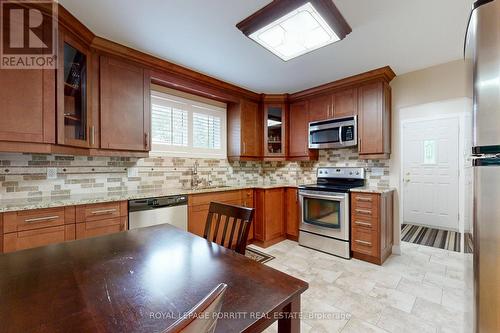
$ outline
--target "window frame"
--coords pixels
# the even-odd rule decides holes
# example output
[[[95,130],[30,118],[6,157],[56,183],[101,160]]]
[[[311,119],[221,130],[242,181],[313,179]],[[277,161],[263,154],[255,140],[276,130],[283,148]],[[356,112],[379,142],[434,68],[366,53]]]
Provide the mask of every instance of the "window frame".
[[[227,159],[227,108],[224,108],[195,100],[177,96],[160,91],[155,90],[151,90],[151,111],[154,104],[162,105],[160,101],[163,99],[171,100],[171,103],[178,103],[183,105],[183,109],[187,111],[188,115],[187,142],[187,146],[178,146],[155,142],[152,137],[151,156],[186,157]],[[221,124],[220,129],[221,133],[220,142],[220,149],[200,148],[195,148],[193,145],[194,138],[193,119],[193,113],[201,113],[219,117],[221,118]],[[167,105],[168,101],[162,101]]]

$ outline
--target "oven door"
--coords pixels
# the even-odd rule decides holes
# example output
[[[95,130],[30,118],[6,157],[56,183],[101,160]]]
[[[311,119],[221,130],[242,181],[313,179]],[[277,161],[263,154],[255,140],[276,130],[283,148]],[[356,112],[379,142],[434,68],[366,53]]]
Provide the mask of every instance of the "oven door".
[[[328,193],[313,191],[301,191],[299,193],[301,212],[301,221],[300,230],[314,233],[343,240],[349,240],[349,209],[348,194],[344,193]]]

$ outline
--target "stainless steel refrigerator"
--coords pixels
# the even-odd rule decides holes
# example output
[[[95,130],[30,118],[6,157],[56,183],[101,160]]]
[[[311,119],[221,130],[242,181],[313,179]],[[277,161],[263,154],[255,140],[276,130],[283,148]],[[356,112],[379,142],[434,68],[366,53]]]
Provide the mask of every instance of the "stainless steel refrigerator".
[[[473,69],[474,109],[473,153],[474,157],[474,222],[473,226],[474,248],[474,295],[475,333],[489,333],[500,332],[500,0],[481,0],[475,2],[468,28],[466,42],[466,60],[470,61]]]

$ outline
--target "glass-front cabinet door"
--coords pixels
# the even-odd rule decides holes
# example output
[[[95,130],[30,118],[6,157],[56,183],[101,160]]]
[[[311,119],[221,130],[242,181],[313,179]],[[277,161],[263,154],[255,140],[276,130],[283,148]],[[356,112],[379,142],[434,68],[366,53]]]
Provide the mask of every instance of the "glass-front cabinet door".
[[[272,105],[265,105],[265,112],[264,116],[265,124],[264,123],[265,131],[264,143],[265,145],[265,155],[268,157],[285,157],[286,141],[285,133],[286,111],[284,105],[280,104],[274,104]]]
[[[90,136],[92,136],[90,124],[89,100],[88,67],[90,62],[88,49],[74,38],[62,31],[59,42],[58,75],[58,144],[81,147],[89,147],[91,144]]]

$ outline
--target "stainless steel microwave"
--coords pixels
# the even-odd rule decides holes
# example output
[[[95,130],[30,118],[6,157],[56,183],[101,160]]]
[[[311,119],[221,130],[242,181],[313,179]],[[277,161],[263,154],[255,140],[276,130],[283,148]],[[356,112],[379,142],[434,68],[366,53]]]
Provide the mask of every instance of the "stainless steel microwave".
[[[309,123],[309,148],[312,149],[339,148],[349,147],[357,145],[357,116],[350,117],[346,117],[314,122]]]

